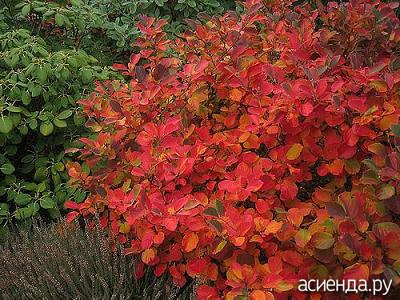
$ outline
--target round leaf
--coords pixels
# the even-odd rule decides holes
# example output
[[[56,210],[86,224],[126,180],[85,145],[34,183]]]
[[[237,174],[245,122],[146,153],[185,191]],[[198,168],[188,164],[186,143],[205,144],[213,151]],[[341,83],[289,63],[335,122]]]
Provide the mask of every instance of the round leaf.
[[[303,149],[303,146],[300,144],[295,144],[291,146],[291,147],[286,154],[287,159],[289,160],[293,160],[297,159],[300,155]]]
[[[13,173],[14,173],[15,169],[15,167],[10,163],[7,163],[3,164],[0,168],[0,169],[3,174],[9,175]]]
[[[9,133],[12,129],[13,128],[13,124],[12,119],[8,116],[1,116],[0,119],[0,132],[5,134]]]
[[[51,198],[47,197],[40,200],[40,206],[45,209],[50,209],[55,207],[55,203]]]
[[[48,136],[49,135],[53,132],[54,128],[54,125],[52,123],[48,122],[43,122],[45,123],[42,123],[40,127],[40,131],[44,136]]]
[[[323,250],[325,249],[329,249],[333,245],[335,240],[334,239],[332,235],[332,234],[325,232],[318,232],[313,235],[312,240],[315,247],[315,248]]]

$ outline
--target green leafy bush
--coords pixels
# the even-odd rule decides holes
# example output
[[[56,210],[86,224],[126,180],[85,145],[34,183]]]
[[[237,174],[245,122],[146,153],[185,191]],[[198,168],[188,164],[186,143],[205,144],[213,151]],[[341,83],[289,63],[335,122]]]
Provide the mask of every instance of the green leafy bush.
[[[27,21],[37,29],[40,25],[40,30],[54,33],[56,27],[58,34],[47,37],[62,37],[65,44],[83,48],[97,57],[101,57],[103,63],[111,64],[121,54],[130,54],[130,43],[139,36],[139,30],[134,26],[142,14],[168,19],[170,24],[167,30],[172,34],[177,34],[184,29],[183,22],[185,18],[195,18],[200,11],[212,14],[222,13],[225,9],[233,9],[236,1],[230,0],[150,0],[128,1],[104,0],[42,1],[33,0],[18,1],[15,6],[17,18],[13,17],[14,21]]]
[[[168,277],[156,278],[149,268],[142,280],[135,280],[134,275],[135,269],[132,260],[123,255],[121,248],[108,238],[102,230],[95,228],[91,230],[81,230],[77,226],[60,223],[46,227],[34,226],[33,232],[27,231],[22,231],[15,237],[7,241],[0,249],[0,299],[122,299],[155,299],[190,299],[191,289],[181,290],[173,287]],[[112,250],[113,245],[117,250]]]
[[[60,213],[58,208],[65,200],[74,195],[83,200],[85,196],[82,192],[71,189],[64,184],[68,178],[65,168],[66,158],[64,152],[66,148],[71,146],[76,138],[82,135],[84,119],[77,114],[78,108],[75,102],[84,91],[89,91],[93,80],[110,78],[111,74],[110,69],[100,66],[97,59],[82,50],[69,48],[58,50],[42,38],[23,28],[19,29],[14,28],[0,34],[0,175],[0,225],[6,224],[14,219],[25,219],[37,214],[41,210],[50,218],[58,217]],[[1,232],[7,231],[6,227],[1,226]]]

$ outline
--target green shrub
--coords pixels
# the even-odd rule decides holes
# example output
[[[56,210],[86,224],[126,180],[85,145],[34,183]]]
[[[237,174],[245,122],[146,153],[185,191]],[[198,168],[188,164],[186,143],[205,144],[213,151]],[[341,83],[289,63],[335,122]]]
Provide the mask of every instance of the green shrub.
[[[58,34],[47,34],[47,38],[52,39],[62,38],[62,44],[82,48],[101,59],[102,63],[111,63],[122,55],[129,55],[131,42],[139,36],[139,31],[134,25],[139,19],[141,15],[148,15],[168,19],[170,24],[167,30],[172,34],[176,34],[184,30],[184,18],[196,18],[197,14],[201,12],[212,14],[222,13],[225,9],[235,9],[235,0],[148,0],[128,1],[106,0],[81,0],[59,1],[20,0],[9,9],[10,20],[15,24],[24,23],[37,31]]]
[[[135,269],[131,259],[124,255],[120,247],[116,246],[117,250],[112,250],[113,241],[109,238],[99,229],[83,231],[76,226],[60,223],[46,227],[34,226],[33,232],[22,231],[15,237],[7,241],[0,249],[0,299],[125,299],[190,299],[191,288],[186,289],[183,294],[180,289],[174,288],[168,277],[156,278],[149,268],[146,272],[146,276],[139,281],[133,277]],[[177,295],[181,292],[181,296]]]
[[[69,188],[64,184],[68,178],[64,167],[66,160],[64,150],[72,146],[77,137],[82,136],[84,119],[76,114],[78,108],[75,102],[85,90],[90,90],[92,79],[106,79],[111,75],[107,69],[99,66],[97,60],[82,50],[63,49],[56,52],[42,37],[35,36],[25,29],[16,29],[0,34],[0,148],[0,171],[3,175],[0,181],[0,220],[3,224],[15,219],[25,219],[37,214],[40,209],[46,211],[46,216],[59,217],[59,205],[74,194],[83,201],[85,194]]]

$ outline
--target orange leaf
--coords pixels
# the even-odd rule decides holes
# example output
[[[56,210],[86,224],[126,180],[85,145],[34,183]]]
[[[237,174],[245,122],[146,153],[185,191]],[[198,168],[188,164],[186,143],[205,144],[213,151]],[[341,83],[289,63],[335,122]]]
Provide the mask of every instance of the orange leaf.
[[[309,241],[310,241],[311,237],[311,236],[310,232],[306,229],[300,229],[295,236],[295,241],[298,246],[302,248],[304,248]]]
[[[374,80],[370,82],[370,87],[375,89],[376,91],[381,92],[386,92],[388,88],[388,87],[385,81],[381,80]]]
[[[192,232],[188,234],[187,234],[183,237],[182,242],[183,250],[186,252],[190,252],[194,250],[196,248],[199,241],[199,238],[197,234],[193,232]]]
[[[242,142],[248,141],[246,140],[250,137],[251,133],[247,131],[240,135],[239,139],[239,143],[244,143]]]
[[[345,160],[345,169],[348,174],[353,175],[357,174],[360,170],[361,166],[358,160],[354,159],[349,159],[351,160]]]
[[[244,148],[249,149],[255,149],[259,147],[259,139],[257,135],[253,134],[251,134],[247,139],[243,145]]]
[[[141,257],[143,262],[148,265],[152,263],[156,257],[157,253],[157,250],[153,248],[148,248],[150,249],[147,249],[143,252]]]
[[[347,280],[347,279],[362,280],[368,280],[369,276],[369,270],[368,266],[364,264],[357,263],[353,265],[348,267],[344,270],[342,279]]]
[[[242,246],[245,241],[245,237],[236,237],[234,238],[232,243],[236,246],[238,247]]]
[[[297,208],[293,208],[289,209],[287,217],[290,222],[294,225],[298,227],[300,226],[303,220],[304,215],[303,215],[301,210]]]
[[[317,189],[313,194],[314,197],[319,201],[323,202],[327,202],[331,201],[331,192],[330,192],[326,190],[321,189]]]
[[[399,116],[394,114],[392,115],[388,115],[383,117],[380,121],[379,126],[382,131],[385,131],[391,128],[392,125],[398,124],[399,120]]]
[[[283,224],[284,223],[280,221],[278,222],[274,220],[270,220],[272,221],[267,225],[265,230],[264,233],[267,234],[276,234],[281,228]]]
[[[341,174],[343,170],[344,165],[344,161],[340,159],[335,159],[333,162],[328,165],[329,172],[336,176]]]
[[[238,102],[242,99],[243,95],[244,94],[240,91],[242,90],[236,89],[232,89],[230,92],[230,99],[234,101]]]
[[[268,291],[256,290],[254,290],[250,295],[250,300],[273,300],[275,299],[272,293]]]
[[[165,236],[163,232],[158,232],[154,237],[153,239],[154,243],[159,245],[160,244],[164,241]]]

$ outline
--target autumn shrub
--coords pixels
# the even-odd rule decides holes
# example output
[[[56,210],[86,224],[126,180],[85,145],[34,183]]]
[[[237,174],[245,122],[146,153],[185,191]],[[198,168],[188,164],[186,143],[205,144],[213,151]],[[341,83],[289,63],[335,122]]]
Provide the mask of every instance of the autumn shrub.
[[[165,22],[145,17],[138,26],[142,33],[128,65],[115,64],[114,68],[125,76],[125,80],[99,83],[95,92],[80,102],[93,135],[79,140],[86,145],[80,151],[80,161],[68,164],[71,185],[86,188],[90,195],[83,203],[67,202],[69,221],[81,216],[90,220],[97,214],[103,227],[108,227],[126,245],[126,253],[141,257],[137,276],[145,265],[152,266],[156,275],[171,274],[175,283],[181,286],[194,279],[200,284],[197,293],[199,299],[268,299],[307,298],[296,289],[300,279],[370,280],[380,278],[398,285],[400,281],[399,155],[400,26],[394,11],[398,5],[362,0],[323,5],[320,1],[314,10],[309,4],[290,6],[290,1],[252,1],[247,2],[244,14],[229,13],[189,23],[190,29],[174,40],[168,40],[163,29]],[[363,293],[349,296],[355,299],[366,297]],[[315,298],[329,296],[315,293]]]
[[[0,179],[0,239],[8,234],[10,224],[28,220],[39,215],[50,222],[66,212],[62,209],[64,201],[70,197],[82,202],[86,196],[85,192],[67,187],[68,174],[65,169],[65,162],[74,155],[65,153],[65,149],[78,146],[74,141],[87,134],[76,100],[92,90],[94,80],[113,79],[117,75],[109,69],[113,61],[128,61],[130,44],[140,33],[135,24],[142,13],[162,16],[171,20],[168,30],[170,35],[176,34],[182,30],[182,21],[184,17],[195,17],[198,12],[221,13],[224,9],[234,7],[234,1],[229,0],[183,1],[144,0],[138,1],[92,0],[85,1],[79,0],[42,1],[38,0],[0,0]]]

